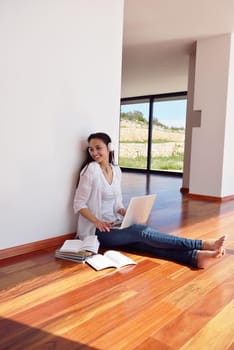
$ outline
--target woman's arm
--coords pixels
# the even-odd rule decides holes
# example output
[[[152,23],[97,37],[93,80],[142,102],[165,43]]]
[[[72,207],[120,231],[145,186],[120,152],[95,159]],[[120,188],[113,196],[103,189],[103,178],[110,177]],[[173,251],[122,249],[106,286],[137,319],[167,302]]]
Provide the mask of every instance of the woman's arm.
[[[80,174],[78,187],[77,187],[75,195],[73,204],[74,212],[77,213],[79,212],[81,208],[86,208],[88,199],[90,197],[93,186],[92,182],[93,182],[92,172],[90,170],[90,166],[88,166],[88,167],[82,170]]]
[[[99,220],[99,219],[92,214],[88,208],[83,208],[79,210],[79,214],[83,216],[88,220],[92,222],[96,227],[97,228],[102,232],[109,232],[112,225],[112,223],[111,222],[107,222]]]
[[[122,193],[121,183],[122,179],[122,174],[121,170],[119,166],[114,166],[115,173],[118,181],[119,189],[119,190],[116,195],[116,207],[117,213],[123,216],[126,214],[126,210],[123,204]]]

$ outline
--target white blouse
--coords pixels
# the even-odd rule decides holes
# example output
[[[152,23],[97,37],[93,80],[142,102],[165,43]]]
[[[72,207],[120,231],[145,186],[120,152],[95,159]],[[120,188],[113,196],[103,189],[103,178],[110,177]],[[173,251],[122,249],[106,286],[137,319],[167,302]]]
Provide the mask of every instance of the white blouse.
[[[112,166],[113,174],[112,184],[108,183],[98,163],[94,161],[82,170],[80,174],[79,184],[74,197],[74,205],[73,205],[75,213],[78,213],[77,236],[82,239],[89,235],[94,235],[97,227],[91,222],[81,215],[79,214],[79,210],[83,208],[88,208],[92,213],[94,215],[101,220],[108,221],[114,221],[119,218],[117,212],[119,209],[124,207],[122,202],[121,179],[121,171],[119,166]]]

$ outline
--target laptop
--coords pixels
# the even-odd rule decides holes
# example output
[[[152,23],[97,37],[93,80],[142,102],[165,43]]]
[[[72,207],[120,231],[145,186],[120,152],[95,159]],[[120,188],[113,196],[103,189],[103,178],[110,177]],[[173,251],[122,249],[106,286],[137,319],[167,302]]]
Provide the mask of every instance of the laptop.
[[[117,229],[122,229],[130,226],[134,224],[145,224],[148,220],[150,214],[154,203],[156,199],[156,194],[151,194],[153,195],[146,195],[142,196],[134,197],[131,198],[125,215],[122,221],[117,221],[117,222],[113,224],[112,228]]]

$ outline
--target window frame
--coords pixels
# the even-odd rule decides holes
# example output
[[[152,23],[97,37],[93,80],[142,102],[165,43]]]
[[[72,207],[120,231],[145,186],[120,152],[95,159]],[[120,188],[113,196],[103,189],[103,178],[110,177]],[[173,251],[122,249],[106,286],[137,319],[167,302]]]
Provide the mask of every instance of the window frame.
[[[180,98],[182,99],[185,98],[187,99],[187,91],[182,91],[180,92],[168,93],[160,94],[148,95],[129,97],[121,98],[120,103],[120,112],[121,110],[121,105],[124,104],[138,102],[136,101],[143,102],[145,100],[149,101],[149,119],[148,117],[149,122],[148,137],[147,154],[146,169],[133,168],[121,167],[121,170],[124,171],[142,173],[146,173],[150,174],[151,173],[164,174],[178,176],[182,176],[183,172],[172,171],[168,170],[151,170],[151,153],[153,124],[153,108],[154,102],[166,100],[171,101],[169,100],[174,100]],[[119,132],[120,134],[120,129]]]

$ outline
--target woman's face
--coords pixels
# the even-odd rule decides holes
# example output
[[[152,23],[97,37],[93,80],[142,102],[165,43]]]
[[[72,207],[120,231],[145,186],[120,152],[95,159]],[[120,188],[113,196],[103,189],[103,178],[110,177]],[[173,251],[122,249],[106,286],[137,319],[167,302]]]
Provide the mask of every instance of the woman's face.
[[[91,139],[89,143],[89,146],[88,150],[90,154],[94,161],[98,162],[99,164],[104,163],[109,163],[109,151],[107,145],[100,139]]]

